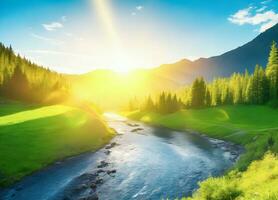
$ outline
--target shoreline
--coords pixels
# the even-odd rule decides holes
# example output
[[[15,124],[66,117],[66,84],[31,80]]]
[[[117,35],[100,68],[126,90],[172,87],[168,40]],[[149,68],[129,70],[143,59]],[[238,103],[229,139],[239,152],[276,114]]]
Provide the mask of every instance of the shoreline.
[[[3,191],[13,187],[14,186],[15,186],[19,183],[25,178],[33,175],[33,174],[41,172],[48,169],[49,168],[55,165],[60,165],[67,161],[80,157],[87,154],[95,153],[103,148],[109,144],[117,135],[116,131],[115,134],[109,140],[99,147],[95,149],[89,150],[75,154],[71,155],[55,160],[39,169],[32,172],[24,176],[20,179],[10,184],[5,186],[6,185],[2,186],[0,184],[0,193]]]
[[[91,154],[97,154],[101,155],[101,159],[97,161],[98,165],[92,168],[92,170],[87,171],[75,174],[69,182],[65,185],[63,189],[54,196],[54,199],[62,196],[68,199],[73,199],[69,197],[84,197],[84,196],[97,199],[98,197],[96,190],[102,182],[114,175],[114,173],[118,173],[118,168],[114,168],[113,165],[111,167],[109,162],[105,156],[110,155],[106,153],[112,148],[117,145],[117,137],[122,135],[116,132],[115,136],[108,142],[104,145],[95,151],[90,151],[79,154],[74,156],[70,156],[61,160],[59,160],[40,170],[42,174],[46,170],[53,168],[62,168],[63,170],[63,166],[67,165],[67,162],[77,162],[77,166],[79,162],[78,160]],[[229,169],[234,166],[236,159],[240,156],[238,146],[224,141],[219,140],[215,140],[199,133],[191,131],[187,131],[187,134],[192,134],[197,135],[201,138],[205,138],[211,144],[213,148],[221,148],[224,154],[226,152],[230,153],[226,155],[231,162],[231,166],[225,170],[215,177],[222,176]],[[138,128],[138,126],[145,124],[149,126],[147,123],[141,122],[138,125],[136,121],[128,119],[124,123],[131,128],[130,133],[141,134],[137,132],[132,132],[132,130]],[[24,189],[24,182],[20,182],[15,184],[6,189],[6,191],[10,189],[16,192],[16,191]],[[168,129],[172,131],[178,131],[169,128],[160,126],[164,129]],[[26,182],[25,180],[25,184],[28,183],[28,177]],[[179,131],[181,134],[185,131]],[[149,125],[155,127],[155,125]],[[231,157],[232,154],[235,157]],[[13,192],[10,194],[13,195]],[[225,148],[225,150],[222,149]]]
[[[244,146],[232,142],[227,140],[216,138],[214,138],[205,134],[205,133],[198,132],[191,129],[180,129],[170,128],[162,125],[154,124],[147,122],[142,121],[133,119],[127,117],[127,119],[134,123],[138,122],[151,126],[161,128],[165,128],[173,131],[177,131],[186,133],[195,134],[202,137],[207,139],[212,145],[213,147],[222,149],[222,150],[226,152],[231,153],[231,161],[235,163],[233,164],[232,169],[236,163],[240,158],[240,156],[246,152]]]

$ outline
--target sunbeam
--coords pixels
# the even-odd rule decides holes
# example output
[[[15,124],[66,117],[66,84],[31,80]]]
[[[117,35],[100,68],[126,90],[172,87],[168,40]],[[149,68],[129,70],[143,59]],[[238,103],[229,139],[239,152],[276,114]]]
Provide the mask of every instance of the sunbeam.
[[[90,0],[92,1],[92,5],[94,9],[98,15],[99,19],[101,22],[103,26],[103,30],[106,32],[108,39],[111,43],[111,47],[115,53],[114,56],[116,71],[126,73],[129,69],[129,62],[128,57],[126,54],[126,50],[125,52],[124,47],[116,27],[116,23],[114,21],[115,16],[113,16],[113,11],[112,9],[110,0]]]

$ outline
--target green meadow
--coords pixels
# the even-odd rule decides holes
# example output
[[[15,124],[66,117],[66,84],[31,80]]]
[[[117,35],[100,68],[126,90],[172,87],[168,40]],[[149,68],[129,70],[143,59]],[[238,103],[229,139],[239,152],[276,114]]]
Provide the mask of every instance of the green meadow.
[[[239,105],[237,106],[224,106],[202,109],[194,109],[182,110],[172,114],[162,115],[157,113],[136,111],[128,114],[128,117],[151,124],[181,130],[192,130],[209,136],[215,138],[231,141],[244,146],[246,150],[236,165],[236,168],[244,170],[252,160],[260,159],[268,149],[278,153],[278,135],[276,134],[278,130],[278,110],[265,106],[256,106],[252,105],[248,106],[244,105]]]
[[[90,112],[77,108],[65,105],[39,106],[26,105],[12,102],[14,103],[1,103],[0,108],[0,185],[4,186],[12,183],[27,175],[48,165],[57,160],[70,156],[76,155],[83,152],[96,150],[109,141],[114,135],[113,131],[108,128],[103,120],[98,114]]]

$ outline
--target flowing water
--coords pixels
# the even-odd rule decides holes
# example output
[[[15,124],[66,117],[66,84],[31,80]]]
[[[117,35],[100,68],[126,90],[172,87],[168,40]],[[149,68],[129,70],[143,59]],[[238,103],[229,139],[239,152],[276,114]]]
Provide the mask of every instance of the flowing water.
[[[193,191],[198,188],[198,182],[205,179],[210,176],[215,176],[221,174],[233,164],[239,153],[239,147],[221,141],[209,139],[200,135],[186,132],[173,131],[169,129],[149,126],[141,123],[131,122],[119,116],[107,113],[106,117],[110,126],[116,130],[118,134],[112,141],[115,145],[100,150],[94,153],[93,152],[87,153],[58,162],[32,175],[25,178],[20,182],[11,187],[0,192],[0,200],[48,200],[71,199],[64,197],[70,194],[77,194],[82,190],[83,195],[89,192],[90,188],[83,189],[79,190],[82,182],[88,183],[88,174],[95,174],[97,169],[103,169],[103,171],[114,170],[112,174],[100,173],[101,183],[97,185],[95,193],[100,200],[161,199],[182,197],[191,195]],[[99,166],[101,162],[105,165]]]

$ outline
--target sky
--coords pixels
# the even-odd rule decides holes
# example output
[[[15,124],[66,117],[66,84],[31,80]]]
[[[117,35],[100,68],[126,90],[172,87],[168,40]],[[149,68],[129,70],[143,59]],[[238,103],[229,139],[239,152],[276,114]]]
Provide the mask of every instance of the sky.
[[[257,35],[278,23],[278,0],[155,0],[27,0],[0,0],[0,41],[6,45],[12,45],[14,51],[34,62],[59,72],[68,73],[84,73],[96,69],[112,69],[118,71],[126,71],[131,69],[156,67],[162,64],[176,62],[185,58],[193,60],[203,57],[208,57],[218,55],[242,45],[256,37]]]

